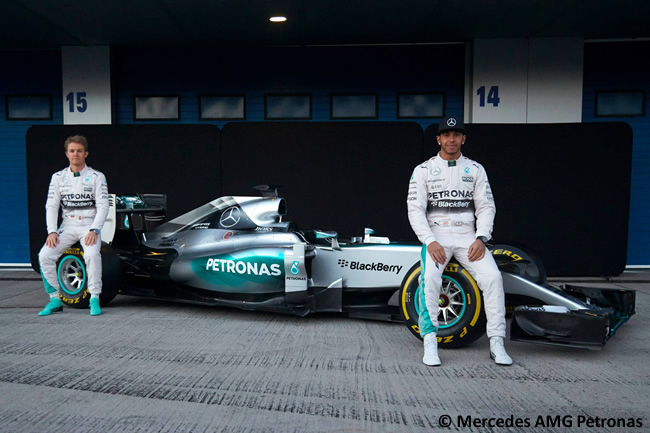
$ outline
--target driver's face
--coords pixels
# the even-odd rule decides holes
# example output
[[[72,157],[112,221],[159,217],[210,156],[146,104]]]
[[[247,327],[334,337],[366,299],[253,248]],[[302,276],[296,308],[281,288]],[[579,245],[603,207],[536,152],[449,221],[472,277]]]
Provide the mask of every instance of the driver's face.
[[[84,148],[82,144],[74,142],[70,142],[65,153],[69,160],[71,166],[76,167],[84,167],[86,158],[88,156],[88,152]]]
[[[461,147],[465,140],[466,135],[458,131],[450,131],[446,131],[436,137],[440,146],[440,151],[442,156],[446,158],[454,158],[460,155]]]

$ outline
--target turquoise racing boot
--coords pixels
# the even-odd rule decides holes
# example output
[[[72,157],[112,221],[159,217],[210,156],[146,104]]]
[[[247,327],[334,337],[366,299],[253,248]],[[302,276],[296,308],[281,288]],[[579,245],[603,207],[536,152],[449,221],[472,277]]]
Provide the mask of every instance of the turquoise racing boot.
[[[100,306],[99,299],[100,298],[91,298],[90,301],[90,315],[93,316],[101,315],[102,313]]]
[[[63,308],[62,307],[62,301],[57,297],[52,297],[49,302],[45,307],[45,308],[37,314],[40,316],[45,316],[50,315],[54,313],[62,312]]]

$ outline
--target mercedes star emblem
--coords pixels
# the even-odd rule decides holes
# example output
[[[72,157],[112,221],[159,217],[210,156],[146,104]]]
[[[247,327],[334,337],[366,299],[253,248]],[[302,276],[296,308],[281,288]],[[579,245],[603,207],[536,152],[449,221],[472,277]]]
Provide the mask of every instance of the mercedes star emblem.
[[[240,220],[241,216],[241,212],[238,207],[234,206],[229,208],[222,214],[220,219],[220,223],[223,227],[228,228],[232,227],[237,224]]]
[[[447,125],[451,127],[455,126],[456,124],[457,123],[455,118],[449,118],[447,121]]]

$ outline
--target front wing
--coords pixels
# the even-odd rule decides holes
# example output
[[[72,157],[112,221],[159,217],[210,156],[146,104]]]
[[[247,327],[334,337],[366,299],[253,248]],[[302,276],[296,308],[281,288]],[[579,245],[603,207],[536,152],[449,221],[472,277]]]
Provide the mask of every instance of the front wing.
[[[631,290],[592,288],[569,285],[565,285],[562,289],[567,296],[575,297],[574,302],[584,302],[584,307],[572,310],[561,306],[521,306],[516,308],[513,313],[510,334],[510,340],[536,343],[592,349],[600,349],[635,312],[635,291]]]

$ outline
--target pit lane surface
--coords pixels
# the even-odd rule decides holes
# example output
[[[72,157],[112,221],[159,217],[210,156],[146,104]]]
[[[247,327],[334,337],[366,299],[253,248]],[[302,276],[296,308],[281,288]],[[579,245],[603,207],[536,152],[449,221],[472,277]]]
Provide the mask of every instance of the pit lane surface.
[[[47,300],[36,272],[0,272],[0,432],[249,432],[421,432],[442,431],[481,432],[487,431],[558,432],[650,431],[650,411],[647,397],[650,391],[650,272],[627,272],[608,285],[592,278],[572,283],[594,286],[615,286],[637,290],[637,313],[600,352],[511,342],[506,347],[516,363],[511,367],[498,367],[489,359],[487,339],[481,339],[467,348],[441,351],[442,366],[434,369],[421,364],[422,346],[402,325],[319,315],[303,318],[118,296],[99,317],[90,317],[87,310],[64,309],[63,313],[45,317],[36,316]],[[643,427],[619,428],[578,425],[580,416],[607,419],[640,419]],[[490,420],[529,420],[529,427],[496,426]],[[485,427],[459,425],[459,417],[468,418],[484,422]],[[541,417],[565,422],[553,426],[535,425]],[[440,416],[450,415],[451,427],[440,428]]]

